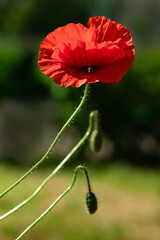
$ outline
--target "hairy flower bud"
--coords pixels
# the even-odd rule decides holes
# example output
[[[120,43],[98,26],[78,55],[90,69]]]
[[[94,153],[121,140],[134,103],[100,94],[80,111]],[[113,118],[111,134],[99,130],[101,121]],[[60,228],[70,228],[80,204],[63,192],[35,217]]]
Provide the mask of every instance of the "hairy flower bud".
[[[90,137],[90,146],[91,150],[95,152],[99,152],[101,148],[102,144],[102,136],[100,131],[96,129],[94,130],[93,131]]]
[[[95,213],[97,209],[97,200],[95,194],[92,192],[88,192],[86,195],[86,203],[88,212],[91,214]]]

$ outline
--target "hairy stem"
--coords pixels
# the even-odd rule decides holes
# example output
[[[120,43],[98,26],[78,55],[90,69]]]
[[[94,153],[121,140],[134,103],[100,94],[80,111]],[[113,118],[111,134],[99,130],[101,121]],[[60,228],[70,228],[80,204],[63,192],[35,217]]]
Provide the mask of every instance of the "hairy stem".
[[[34,193],[15,207],[0,217],[0,221],[7,217],[25,205],[33,199],[44,187],[53,176],[61,169],[64,165],[73,155],[81,146],[86,140],[89,136],[92,130],[93,126],[93,118],[95,114],[96,111],[94,111],[90,113],[89,120],[89,124],[88,128],[86,132],[82,138],[77,144],[63,160],[54,170],[42,183],[34,192]],[[91,191],[90,186],[89,179],[86,171],[86,176],[87,178],[89,191]]]
[[[59,201],[71,190],[75,183],[78,171],[80,169],[84,170],[87,180],[87,183],[89,183],[89,188],[90,190],[90,186],[88,174],[86,168],[83,166],[78,166],[75,170],[75,172],[72,182],[68,188],[51,204],[36,220],[21,233],[16,239],[17,240],[21,239],[28,231],[32,228],[41,220],[46,216]]]
[[[57,142],[59,138],[68,125],[70,124],[73,119],[79,111],[85,102],[87,96],[89,85],[90,84],[86,84],[86,85],[83,97],[79,105],[71,116],[61,129],[52,143],[48,150],[42,158],[28,171],[18,180],[12,185],[1,194],[0,193],[0,198],[1,198],[15,187],[22,181],[34,170],[42,163],[44,162],[44,161],[48,156]]]

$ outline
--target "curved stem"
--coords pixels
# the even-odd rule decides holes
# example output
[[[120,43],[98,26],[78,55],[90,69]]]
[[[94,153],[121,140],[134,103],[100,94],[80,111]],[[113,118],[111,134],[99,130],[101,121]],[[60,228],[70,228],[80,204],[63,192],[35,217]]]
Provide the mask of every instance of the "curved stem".
[[[52,143],[48,150],[43,157],[39,161],[17,181],[7,189],[1,194],[0,193],[0,198],[4,196],[6,194],[16,186],[23,180],[35,169],[47,158],[50,153],[57,142],[59,138],[65,129],[70,123],[79,111],[84,103],[86,99],[88,91],[89,85],[90,84],[86,84],[86,85],[83,97],[79,105],[71,116],[61,129]]]
[[[32,228],[41,220],[46,216],[59,201],[71,190],[75,183],[78,171],[80,169],[84,170],[85,173],[87,178],[87,184],[89,179],[88,174],[86,168],[83,166],[78,166],[75,170],[75,172],[72,182],[68,188],[51,204],[36,220],[21,233],[16,239],[17,240],[21,239],[28,231]]]
[[[98,129],[99,127],[99,115],[98,111],[95,111],[94,120],[94,129]]]
[[[18,205],[9,211],[5,214],[0,217],[0,221],[2,220],[16,211],[25,205],[33,199],[44,187],[53,176],[61,169],[64,165],[73,155],[81,146],[86,140],[89,136],[92,130],[93,124],[93,119],[95,112],[96,111],[94,111],[90,113],[89,121],[89,125],[87,130],[83,137],[82,138],[77,144],[63,160],[54,170],[42,183],[34,192],[33,194],[28,197],[28,198],[23,201]],[[89,191],[91,191],[88,175],[86,170],[86,174],[88,185]]]
[[[88,173],[86,169],[87,168],[83,168],[84,171],[86,176],[88,187],[88,192],[91,192],[91,187],[89,179]],[[79,168],[81,167],[80,165]]]

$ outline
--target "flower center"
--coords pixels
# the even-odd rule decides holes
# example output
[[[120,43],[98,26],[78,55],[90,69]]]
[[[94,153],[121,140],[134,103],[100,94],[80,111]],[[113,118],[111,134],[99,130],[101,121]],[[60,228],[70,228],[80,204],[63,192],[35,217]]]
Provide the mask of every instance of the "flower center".
[[[91,73],[92,67],[93,66],[89,67],[88,68],[88,73]]]
[[[90,67],[86,66],[88,67],[83,67],[83,70],[88,73],[90,74],[94,73],[97,69],[99,67],[95,66],[88,66]]]

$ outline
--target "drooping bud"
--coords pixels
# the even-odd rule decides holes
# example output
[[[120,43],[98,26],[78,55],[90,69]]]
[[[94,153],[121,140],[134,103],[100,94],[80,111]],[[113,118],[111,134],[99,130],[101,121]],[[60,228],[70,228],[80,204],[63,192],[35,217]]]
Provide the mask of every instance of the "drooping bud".
[[[89,191],[86,195],[86,203],[88,212],[91,214],[95,213],[97,209],[97,201],[96,197],[94,193],[90,191],[90,193]]]
[[[99,152],[101,148],[102,144],[102,136],[99,130],[93,130],[93,131],[90,137],[90,147],[92,151]]]

